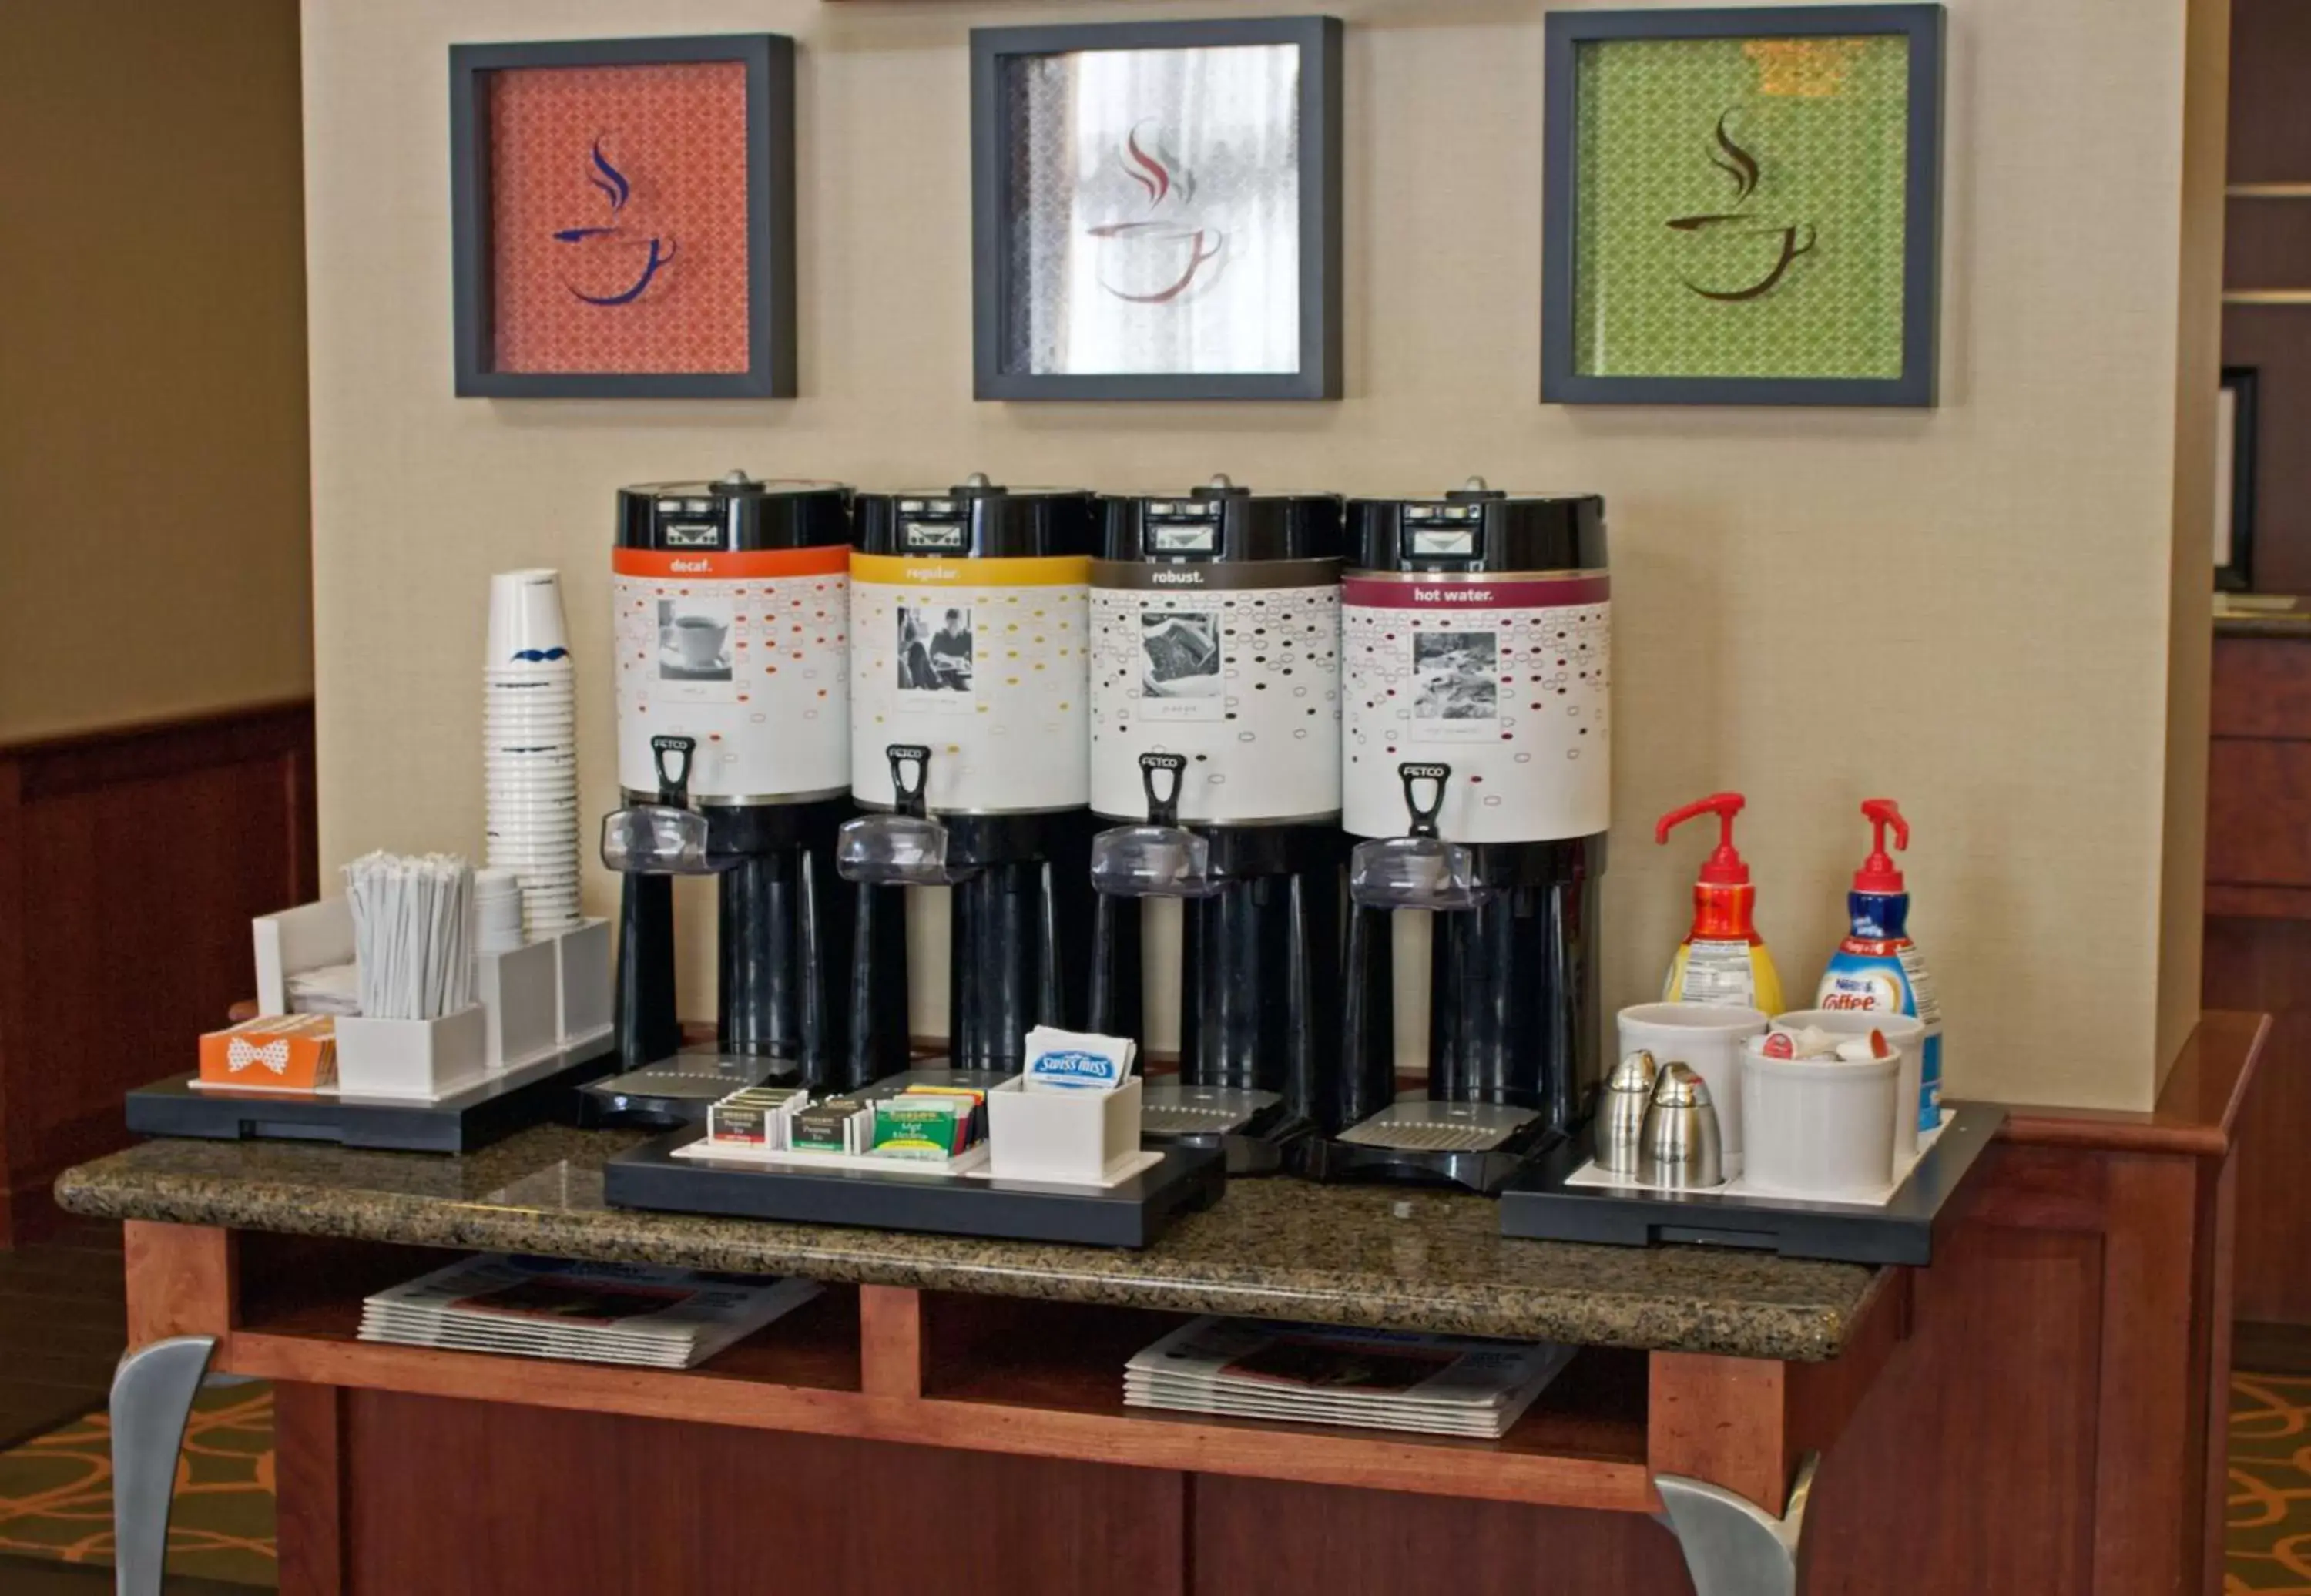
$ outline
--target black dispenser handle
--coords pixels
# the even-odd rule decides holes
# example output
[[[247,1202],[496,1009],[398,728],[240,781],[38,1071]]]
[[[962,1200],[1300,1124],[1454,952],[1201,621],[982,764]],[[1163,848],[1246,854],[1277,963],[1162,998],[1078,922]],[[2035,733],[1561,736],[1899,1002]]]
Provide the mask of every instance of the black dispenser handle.
[[[920,819],[928,815],[926,792],[931,750],[924,745],[889,745],[885,752],[889,762],[896,813]]]
[[[680,1028],[676,1006],[672,877],[661,875],[628,874],[622,877],[619,932],[616,955],[615,1014],[621,1068],[631,1072],[675,1055],[680,1049]]]
[[[1393,963],[1391,946],[1391,921],[1388,910],[1351,905],[1343,964],[1342,1065],[1335,1104],[1336,1120],[1321,1127],[1329,1134],[1363,1121],[1394,1101]]]
[[[650,744],[658,776],[659,802],[676,807],[689,807],[689,789],[696,746],[695,739],[685,736],[662,735],[652,737]]]
[[[1438,821],[1452,773],[1451,764],[1437,763],[1400,763],[1399,770],[1409,820],[1408,836],[1434,839],[1439,837]],[[1434,783],[1432,796],[1425,804],[1420,795],[1423,783]]]
[[[1150,825],[1177,826],[1187,759],[1177,753],[1142,753],[1137,760],[1141,772]],[[1170,779],[1167,785],[1162,778],[1168,773]]]

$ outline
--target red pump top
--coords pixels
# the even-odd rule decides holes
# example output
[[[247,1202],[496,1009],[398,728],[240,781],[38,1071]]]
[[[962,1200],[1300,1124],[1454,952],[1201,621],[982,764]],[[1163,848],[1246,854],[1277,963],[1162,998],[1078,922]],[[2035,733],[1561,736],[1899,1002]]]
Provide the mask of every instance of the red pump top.
[[[1906,850],[1910,830],[1895,800],[1873,798],[1862,803],[1861,812],[1873,825],[1873,848],[1862,868],[1854,874],[1851,886],[1853,892],[1886,895],[1904,894],[1905,878],[1886,850],[1886,833],[1889,824],[1894,830],[1896,850]]]
[[[1699,883],[1705,886],[1747,886],[1750,881],[1749,870],[1733,845],[1733,820],[1747,804],[1743,794],[1721,791],[1662,815],[1656,824],[1656,843],[1665,843],[1672,828],[1704,813],[1717,815],[1722,827],[1719,843],[1700,869]]]

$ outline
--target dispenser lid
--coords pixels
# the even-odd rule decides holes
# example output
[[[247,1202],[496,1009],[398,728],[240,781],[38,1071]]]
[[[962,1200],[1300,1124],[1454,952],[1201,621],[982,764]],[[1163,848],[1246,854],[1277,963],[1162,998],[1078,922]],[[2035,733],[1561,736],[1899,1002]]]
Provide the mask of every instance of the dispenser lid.
[[[1219,473],[1201,485],[1174,493],[1103,496],[1099,501],[1102,522],[1101,555],[1110,561],[1238,563],[1338,558],[1343,554],[1343,502],[1338,494],[1321,493],[1258,493]]]
[[[1382,571],[1462,571],[1508,572],[1603,570],[1607,563],[1604,500],[1594,493],[1512,493],[1489,487],[1482,477],[1469,477],[1461,487],[1440,493],[1385,498],[1354,498],[1347,503],[1348,560],[1357,569]]]
[[[992,483],[984,474],[975,474],[948,488],[861,494],[857,501],[855,547],[869,554],[998,558],[1087,555],[1094,552],[1095,517],[1094,496],[1086,490],[1060,487],[1014,487]]]
[[[742,552],[842,545],[850,541],[853,491],[847,484],[806,479],[755,478],[738,469],[713,480],[634,484],[619,490],[617,545],[626,548]]]
[[[1910,828],[1894,799],[1872,798],[1862,801],[1860,811],[1873,825],[1873,850],[1853,877],[1852,891],[1878,895],[1902,894],[1905,890],[1905,879],[1886,849],[1887,828],[1893,827],[1896,850],[1906,850]]]
[[[1700,870],[1699,881],[1704,885],[1740,886],[1750,885],[1750,873],[1733,843],[1733,820],[1747,804],[1744,794],[1721,791],[1660,816],[1655,828],[1657,844],[1667,842],[1670,831],[1687,820],[1706,814],[1717,815],[1721,827],[1719,842]]]

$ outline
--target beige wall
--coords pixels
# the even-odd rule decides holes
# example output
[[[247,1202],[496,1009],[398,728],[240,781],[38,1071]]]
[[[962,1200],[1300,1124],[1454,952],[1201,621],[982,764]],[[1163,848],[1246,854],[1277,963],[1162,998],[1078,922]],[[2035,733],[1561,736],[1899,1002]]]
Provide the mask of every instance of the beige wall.
[[[311,685],[298,18],[294,0],[5,0],[0,10],[0,742],[304,694]]]
[[[2143,1106],[2194,994],[2176,982],[2161,1040],[2162,924],[2197,868],[2190,828],[2169,824],[2167,703],[2204,648],[2205,601],[2194,578],[2174,620],[2183,179],[2185,0],[1953,0],[1940,408],[1931,413],[1563,408],[1538,405],[1540,5],[1347,0],[1347,397],[1335,406],[993,406],[970,401],[965,34],[972,23],[1050,20],[1058,8],[769,0],[306,0],[305,45],[323,835],[328,862],[374,846],[478,846],[478,641],[486,573],[522,564],[562,565],[577,619],[599,628],[612,493],[621,483],[746,467],[891,485],[965,475],[1147,490],[1227,471],[1239,481],[1366,492],[1434,490],[1477,471],[1501,484],[1598,489],[1609,499],[1616,584],[1617,848],[1607,885],[1608,999],[1647,996],[1682,929],[1701,840],[1655,849],[1649,825],[1660,810],[1720,787],[1750,794],[1742,842],[1762,886],[1762,922],[1793,990],[1808,992],[1841,928],[1844,880],[1866,847],[1857,801],[1891,793],[1914,819],[1914,922],[1941,980],[1954,1091],[2015,1100]],[[768,28],[800,39],[802,400],[772,405],[458,402],[450,396],[444,48],[456,40]],[[581,662],[587,799],[613,801],[606,679],[598,646]],[[1177,15],[1189,7],[1077,4],[1068,17]],[[1442,253],[1425,244],[1448,228],[1469,247]],[[710,961],[692,944],[693,1007]]]

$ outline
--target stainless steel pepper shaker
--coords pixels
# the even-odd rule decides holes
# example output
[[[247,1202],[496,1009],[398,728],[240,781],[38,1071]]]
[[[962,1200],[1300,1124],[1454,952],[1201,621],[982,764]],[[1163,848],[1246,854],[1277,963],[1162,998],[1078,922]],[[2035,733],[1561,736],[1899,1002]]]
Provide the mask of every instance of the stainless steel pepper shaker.
[[[1713,1188],[1723,1182],[1721,1127],[1705,1080],[1684,1063],[1672,1061],[1661,1067],[1643,1131],[1639,1174],[1645,1182],[1669,1189]]]
[[[1658,1072],[1653,1054],[1639,1049],[1625,1056],[1609,1075],[1594,1123],[1594,1156],[1598,1168],[1611,1173],[1634,1175],[1639,1171],[1645,1120],[1651,1105]]]

